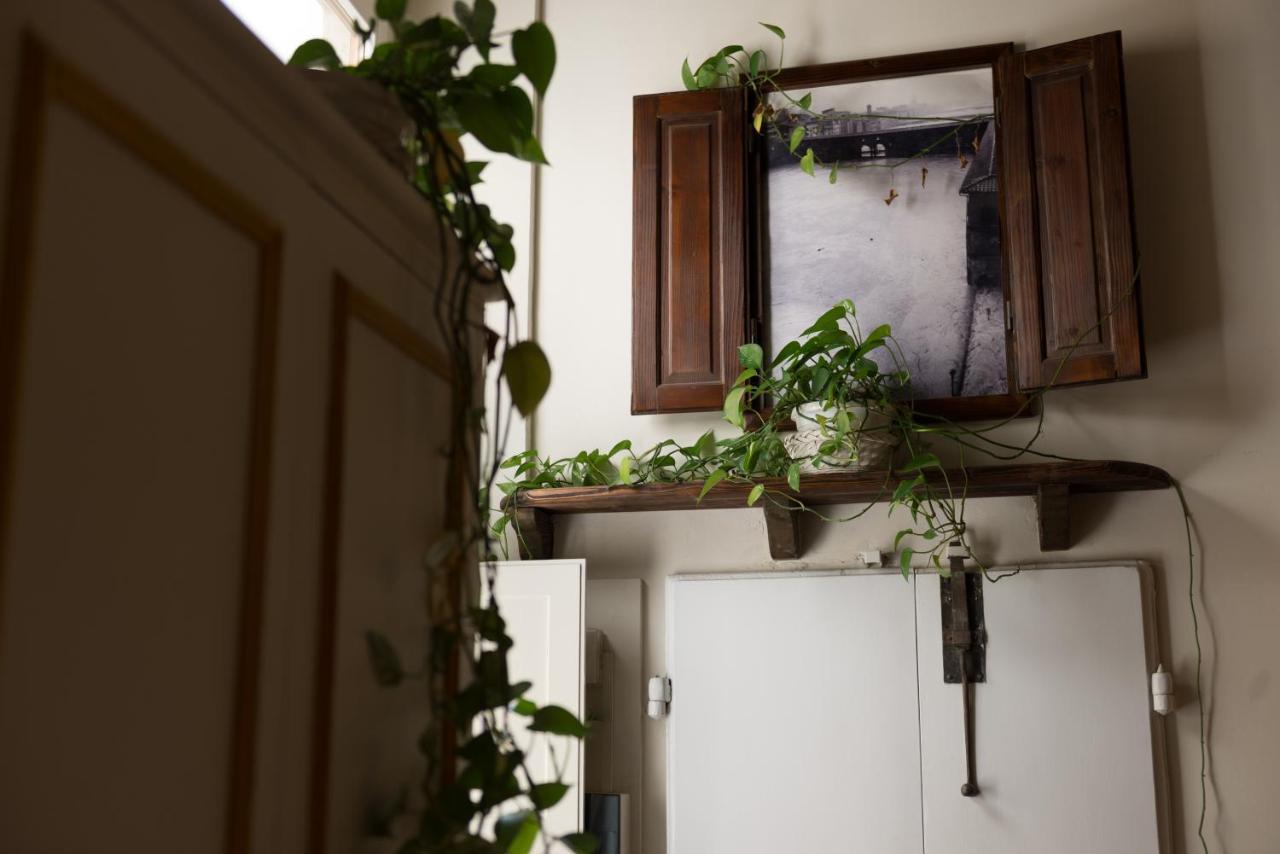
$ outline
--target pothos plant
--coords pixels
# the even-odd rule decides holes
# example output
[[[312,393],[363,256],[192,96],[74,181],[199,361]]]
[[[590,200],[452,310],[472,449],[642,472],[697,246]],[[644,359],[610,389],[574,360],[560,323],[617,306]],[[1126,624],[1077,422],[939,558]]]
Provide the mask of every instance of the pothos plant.
[[[509,457],[501,465],[511,472],[500,488],[509,496],[507,511],[493,520],[492,533],[501,540],[512,523],[519,490],[571,485],[629,486],[646,483],[701,482],[699,500],[723,481],[752,484],[745,501],[749,507],[762,500],[806,510],[830,521],[848,521],[866,514],[874,504],[841,519],[826,516],[803,501],[801,474],[806,468],[820,469],[856,464],[860,445],[869,434],[882,434],[902,449],[903,459],[896,472],[885,466],[883,496],[891,511],[900,507],[912,520],[894,539],[904,575],[918,554],[945,573],[949,566],[942,560],[950,543],[965,543],[964,492],[952,486],[938,456],[928,448],[934,434],[948,435],[939,424],[918,418],[911,405],[911,379],[901,349],[886,323],[862,333],[853,301],[845,299],[821,315],[795,340],[785,343],[767,364],[760,345],[752,343],[738,348],[742,370],[724,400],[723,418],[743,432],[720,440],[709,430],[689,447],[669,439],[637,452],[628,439],[615,444],[607,453],[595,450],[560,459],[546,459],[532,449]],[[833,415],[819,418],[823,440],[812,453],[797,457],[785,442],[798,406],[811,402],[822,404]],[[879,413],[874,421],[850,416],[854,408]]]
[[[573,714],[558,706],[538,706],[526,697],[530,684],[510,681],[506,658],[512,642],[494,595],[493,547],[487,522],[488,496],[510,427],[511,403],[528,415],[550,385],[550,368],[538,345],[518,340],[504,275],[516,263],[511,230],[475,197],[486,161],[467,159],[462,143],[468,135],[492,152],[539,164],[547,162],[534,132],[534,105],[525,87],[543,96],[555,68],[555,44],[549,29],[538,21],[505,36],[493,32],[496,10],[491,0],[455,3],[452,18],[439,14],[417,22],[404,19],[406,0],[378,0],[369,28],[360,30],[367,45],[380,21],[391,34],[354,66],[343,66],[331,44],[323,40],[307,41],[296,50],[289,64],[369,79],[394,95],[411,122],[413,133],[405,142],[411,165],[409,180],[437,216],[438,257],[461,259],[442,270],[435,284],[434,318],[451,361],[453,377],[450,411],[449,480],[453,490],[443,522],[446,534],[423,558],[430,581],[426,621],[431,644],[421,667],[407,666],[389,639],[373,630],[367,633],[368,652],[376,681],[389,688],[419,676],[427,680],[432,703],[421,738],[404,749],[421,751],[425,765],[416,798],[402,797],[376,820],[384,830],[401,826],[399,854],[463,852],[528,852],[540,839],[545,850],[595,851],[591,834],[576,833],[553,839],[544,829],[541,814],[568,794],[562,767],[551,780],[534,779],[525,760],[527,747],[513,737],[512,722],[522,718],[528,731],[546,739],[553,758],[556,738],[581,739],[586,728]],[[494,341],[468,315],[477,282],[504,295],[507,321]],[[475,357],[489,346],[507,386],[497,385],[487,415],[483,403],[484,374]],[[459,592],[468,590],[479,559],[488,567],[487,593],[479,607],[466,607]],[[456,775],[441,747],[454,744],[463,769]],[[498,62],[493,56],[505,38],[514,62]]]
[[[778,76],[784,66],[786,33],[779,25],[760,22],[760,26],[778,38],[779,47],[775,64],[763,49],[748,51],[740,44],[727,45],[706,59],[694,70],[686,57],[681,68],[682,81],[688,90],[698,90],[740,85],[749,91],[754,105],[751,120],[756,133],[772,137],[794,157],[800,169],[812,177],[819,171],[826,172],[829,183],[836,183],[841,170],[888,169],[891,173],[923,157],[945,154],[954,146],[955,157],[962,167],[967,166],[969,156],[978,150],[978,133],[966,138],[962,132],[967,128],[978,127],[994,118],[992,113],[957,116],[902,115],[880,111],[858,112],[814,109],[812,91],[796,96],[778,84]],[[901,157],[825,162],[805,141],[815,130],[850,120],[928,120],[940,126],[939,133],[918,150]],[[892,187],[885,201],[889,206],[900,194]],[[927,183],[928,168],[922,165],[919,178],[922,186]]]

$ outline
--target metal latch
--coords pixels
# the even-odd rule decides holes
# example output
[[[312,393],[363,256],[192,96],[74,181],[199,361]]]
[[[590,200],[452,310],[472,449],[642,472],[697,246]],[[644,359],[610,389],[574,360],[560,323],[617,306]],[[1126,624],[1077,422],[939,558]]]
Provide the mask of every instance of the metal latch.
[[[964,567],[964,550],[958,542],[952,542],[950,552],[950,576],[940,578],[941,627],[944,683],[962,686],[967,778],[961,789],[962,796],[972,797],[981,793],[976,778],[976,759],[974,745],[974,683],[986,682],[985,655],[987,639],[983,608],[981,573],[968,571]]]

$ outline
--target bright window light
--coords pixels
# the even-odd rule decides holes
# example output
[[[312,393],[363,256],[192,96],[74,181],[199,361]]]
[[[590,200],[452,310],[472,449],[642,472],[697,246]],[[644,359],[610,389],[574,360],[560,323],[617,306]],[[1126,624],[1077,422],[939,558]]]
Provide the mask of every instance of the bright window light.
[[[365,23],[347,0],[222,0],[225,6],[231,11],[274,53],[283,61],[287,61],[297,47],[308,39],[325,38],[331,43],[344,63],[353,64],[363,58],[363,47],[354,27],[355,22]]]

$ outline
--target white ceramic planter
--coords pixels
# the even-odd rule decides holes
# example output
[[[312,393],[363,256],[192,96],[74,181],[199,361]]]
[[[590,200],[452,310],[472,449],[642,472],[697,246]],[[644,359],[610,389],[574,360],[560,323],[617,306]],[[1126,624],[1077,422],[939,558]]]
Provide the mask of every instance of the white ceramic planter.
[[[836,434],[835,422],[838,413],[835,407],[825,407],[820,403],[811,401],[799,405],[792,414],[798,430],[781,437],[790,457],[801,462],[802,472],[815,473],[834,469],[847,470],[882,470],[888,468],[897,443],[895,438],[886,428],[891,422],[884,412],[857,405],[846,405],[843,410],[849,415],[852,431],[846,440],[846,446],[816,459],[820,447]]]

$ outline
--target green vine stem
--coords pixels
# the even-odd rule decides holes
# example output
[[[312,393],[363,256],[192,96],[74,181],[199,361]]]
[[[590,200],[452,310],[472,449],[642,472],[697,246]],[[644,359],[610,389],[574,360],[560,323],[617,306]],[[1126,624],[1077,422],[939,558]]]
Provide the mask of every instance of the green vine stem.
[[[415,22],[404,19],[406,0],[377,0],[374,19],[360,33],[367,43],[379,19],[393,35],[355,66],[343,67],[330,43],[316,39],[299,46],[289,64],[347,74],[373,82],[392,93],[412,123],[413,135],[406,143],[410,182],[437,216],[436,250],[443,263],[434,288],[433,315],[452,367],[448,486],[442,536],[423,559],[430,582],[426,616],[431,648],[421,666],[405,666],[392,642],[374,630],[365,635],[374,678],[388,689],[425,674],[433,700],[418,746],[426,768],[416,788],[425,804],[417,810],[406,794],[378,812],[378,824],[388,832],[396,816],[412,818],[413,830],[398,840],[400,854],[487,852],[527,854],[540,839],[544,850],[595,851],[596,841],[586,832],[551,838],[541,816],[568,793],[554,738],[582,739],[587,728],[563,707],[536,705],[526,697],[530,684],[510,682],[506,656],[513,643],[495,597],[494,547],[488,522],[489,495],[505,453],[512,405],[527,415],[538,405],[550,382],[550,367],[537,343],[518,339],[512,300],[503,278],[516,262],[512,227],[498,221],[475,194],[487,162],[466,159],[461,142],[468,135],[495,154],[538,164],[547,163],[534,132],[534,107],[525,87],[544,95],[555,68],[555,45],[550,31],[539,21],[508,34],[513,65],[493,61],[495,8],[491,0],[456,3],[454,19],[439,15]],[[532,774],[511,727],[515,717],[523,718],[526,731],[546,737],[555,772],[553,780],[539,780]],[[491,342],[470,316],[479,284],[499,292],[507,309],[502,332]],[[477,358],[490,345],[501,376],[486,411],[484,397],[485,376]],[[465,607],[478,561],[485,561],[489,592],[479,607]]]

